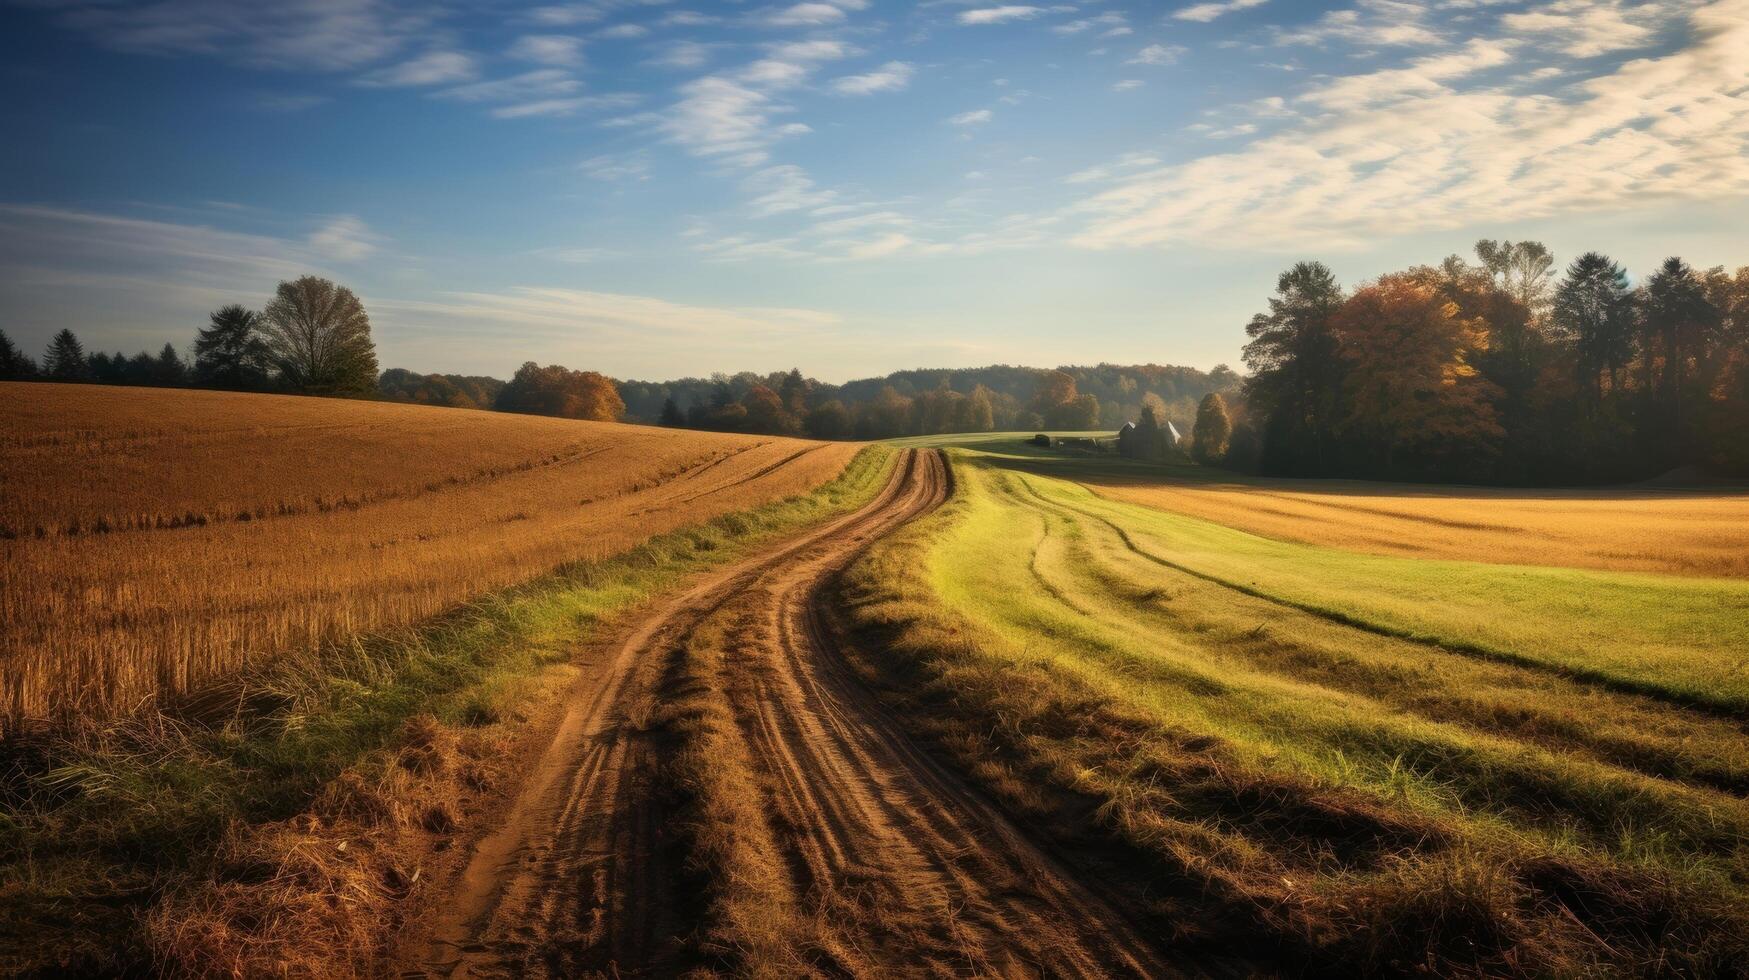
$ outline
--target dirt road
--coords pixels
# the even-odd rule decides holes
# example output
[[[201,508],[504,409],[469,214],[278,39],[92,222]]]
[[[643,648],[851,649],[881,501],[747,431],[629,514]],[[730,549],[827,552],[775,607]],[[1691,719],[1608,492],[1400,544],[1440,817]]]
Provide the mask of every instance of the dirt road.
[[[826,584],[878,537],[940,505],[952,490],[946,464],[937,452],[909,451],[882,492],[868,506],[710,575],[644,615],[575,693],[572,706],[502,825],[480,842],[446,902],[419,970],[442,975],[668,975],[697,964],[707,953],[713,963],[765,972],[805,971],[822,975],[1171,975],[1174,971],[1127,919],[1029,841],[996,810],[907,739],[847,667],[821,606]],[[688,660],[715,664],[709,680],[692,679],[688,697],[713,697],[734,721],[723,736],[736,742],[721,758],[760,801],[758,827],[718,828],[772,851],[772,865],[784,869],[765,896],[773,913],[761,926],[790,960],[736,961],[758,943],[742,943],[711,901],[712,883],[681,877],[686,860],[658,763],[675,745],[652,721]]]

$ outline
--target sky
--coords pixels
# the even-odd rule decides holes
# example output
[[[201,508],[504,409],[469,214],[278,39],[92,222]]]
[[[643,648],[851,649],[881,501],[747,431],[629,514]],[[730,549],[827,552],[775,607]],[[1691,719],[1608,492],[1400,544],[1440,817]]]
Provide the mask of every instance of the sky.
[[[1241,366],[1244,325],[1293,261],[1321,259],[1347,284],[1469,249],[1478,237],[1544,240],[1563,264],[1584,250],[1604,250],[1638,274],[1672,253],[1700,266],[1749,264],[1749,0],[1428,0],[1147,2],[598,0],[577,3],[369,0],[0,0],[0,329],[34,353],[62,326],[102,350],[187,347],[210,310],[236,301],[259,309],[279,281],[313,272],[351,286],[370,312],[382,366],[505,377],[526,359],[642,379],[792,367],[833,382],[913,367],[1114,362]]]

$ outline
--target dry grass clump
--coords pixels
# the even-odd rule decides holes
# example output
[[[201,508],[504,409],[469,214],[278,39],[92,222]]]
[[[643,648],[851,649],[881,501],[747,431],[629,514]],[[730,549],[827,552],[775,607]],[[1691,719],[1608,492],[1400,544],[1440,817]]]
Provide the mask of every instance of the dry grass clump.
[[[615,555],[652,535],[810,490],[840,473],[856,447],[400,405],[229,393],[56,385],[0,385],[0,733],[37,719],[103,718],[158,698],[174,699],[255,656],[315,646],[354,632],[415,621],[482,593],[541,575],[562,563]]]
[[[1725,577],[1749,577],[1749,492],[1651,489],[1535,490],[1437,487],[1332,481],[1257,479],[1232,483],[1093,475],[1082,480],[1105,497],[1189,515],[1270,537],[1374,553],[1417,557]]]
[[[155,960],[192,977],[276,976],[323,977],[372,975],[380,959],[382,937],[393,932],[410,891],[424,879],[426,862],[459,828],[465,801],[495,778],[502,742],[474,731],[462,736],[427,713],[407,719],[394,750],[352,767],[324,786],[310,811],[288,819],[260,825],[234,825],[219,845],[208,878],[184,884],[147,912],[144,925],[145,942]]]

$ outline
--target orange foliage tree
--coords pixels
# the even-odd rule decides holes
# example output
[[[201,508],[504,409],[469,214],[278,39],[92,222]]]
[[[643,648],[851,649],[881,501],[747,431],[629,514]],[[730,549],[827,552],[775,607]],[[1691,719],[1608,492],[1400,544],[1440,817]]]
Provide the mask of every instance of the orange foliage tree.
[[[541,366],[527,361],[497,397],[496,408],[503,411],[597,421],[615,421],[624,413],[625,406],[613,380],[596,372],[571,370],[559,365]]]
[[[1347,368],[1344,386],[1346,411],[1339,428],[1381,449],[1386,470],[1402,455],[1434,459],[1491,451],[1503,434],[1494,405],[1500,390],[1478,374],[1470,359],[1488,346],[1488,334],[1483,321],[1461,317],[1458,306],[1421,278],[1411,274],[1392,274],[1357,290],[1335,314],[1331,328]]]

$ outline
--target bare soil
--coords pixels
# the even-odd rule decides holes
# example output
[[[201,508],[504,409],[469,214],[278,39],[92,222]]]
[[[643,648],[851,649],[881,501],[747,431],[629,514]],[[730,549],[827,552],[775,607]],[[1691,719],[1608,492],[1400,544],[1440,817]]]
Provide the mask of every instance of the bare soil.
[[[712,832],[758,836],[780,853],[770,907],[785,910],[775,934],[794,937],[797,968],[819,975],[1131,976],[1176,974],[1156,943],[1078,872],[1041,849],[970,785],[907,738],[851,671],[830,624],[829,582],[877,538],[944,503],[952,489],[946,463],[937,452],[909,451],[873,503],[705,577],[635,619],[600,667],[581,679],[552,741],[532,766],[502,824],[479,840],[429,922],[429,931],[406,942],[408,972],[455,976],[546,975],[673,975],[697,966],[765,974],[784,967],[735,955],[736,937],[707,897],[721,885],[687,853],[686,842]],[[665,782],[666,758],[678,737],[661,723],[666,701],[701,696],[728,713],[737,747],[723,758],[762,797],[760,827],[682,828],[675,818],[683,804]],[[713,681],[703,684],[683,667],[697,643],[712,647]]]

